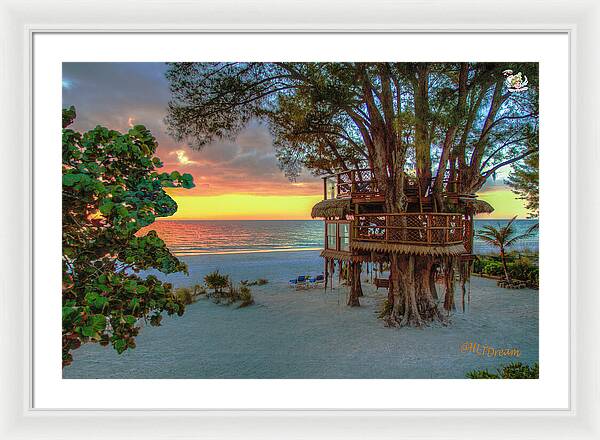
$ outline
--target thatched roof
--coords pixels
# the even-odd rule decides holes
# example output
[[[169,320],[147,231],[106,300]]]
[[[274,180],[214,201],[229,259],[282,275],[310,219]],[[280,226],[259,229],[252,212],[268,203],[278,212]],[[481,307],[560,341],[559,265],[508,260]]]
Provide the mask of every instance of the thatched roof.
[[[369,259],[368,256],[360,255],[353,255],[347,252],[343,252],[329,249],[324,249],[326,250],[321,251],[320,256],[324,258],[339,260],[359,262],[366,261]]]
[[[354,249],[373,252],[392,253],[399,253],[423,255],[459,255],[467,252],[463,244],[459,244],[443,246],[414,245],[408,244],[390,243],[382,242],[364,241],[352,240],[352,248]]]
[[[323,218],[333,217],[344,218],[346,214],[350,212],[351,206],[350,199],[328,199],[320,202],[313,206],[311,214],[312,218],[322,217]]]
[[[472,198],[474,199],[468,198],[470,199],[461,199],[461,203],[465,206],[473,209],[475,214],[486,213],[492,213],[494,210],[493,206],[487,202],[483,200]]]

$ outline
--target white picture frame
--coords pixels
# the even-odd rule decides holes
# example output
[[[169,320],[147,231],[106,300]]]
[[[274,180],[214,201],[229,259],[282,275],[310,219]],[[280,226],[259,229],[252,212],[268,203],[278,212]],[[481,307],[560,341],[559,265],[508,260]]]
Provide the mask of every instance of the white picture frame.
[[[545,6],[533,1],[490,1],[477,6],[467,1],[435,1],[430,3],[345,1],[328,4],[311,0],[299,3],[264,0],[247,4],[214,1],[171,3],[167,1],[110,1],[80,4],[57,0],[5,1],[0,2],[0,32],[4,46],[0,63],[0,124],[4,139],[2,147],[5,214],[2,218],[2,287],[0,307],[0,438],[8,438],[189,438],[337,438],[400,438],[568,438],[591,439],[600,437],[600,423],[594,419],[600,411],[600,355],[596,338],[600,326],[594,316],[600,302],[594,292],[594,251],[600,243],[594,229],[600,206],[595,178],[600,138],[596,127],[600,115],[596,103],[600,95],[595,79],[600,63],[599,43],[600,5],[592,0],[573,2],[562,0]],[[32,408],[31,353],[32,346],[31,311],[32,250],[31,221],[32,193],[31,142],[31,75],[32,39],[36,32],[268,32],[272,31],[317,32],[564,32],[570,34],[571,70],[570,208],[571,368],[570,409],[551,411],[283,411],[190,411],[40,410]]]

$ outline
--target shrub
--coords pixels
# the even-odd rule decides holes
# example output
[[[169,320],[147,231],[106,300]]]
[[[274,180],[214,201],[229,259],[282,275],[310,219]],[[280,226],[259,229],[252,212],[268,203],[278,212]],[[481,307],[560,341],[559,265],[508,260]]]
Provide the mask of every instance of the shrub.
[[[500,276],[504,275],[504,271],[502,263],[495,261],[489,260],[491,261],[486,261],[482,269],[482,273],[486,275],[496,276]]]
[[[263,278],[259,278],[259,279],[250,282],[249,280],[242,280],[240,283],[241,285],[246,286],[253,286],[257,285],[260,286],[264,285],[268,283],[268,280]]]
[[[507,264],[510,277],[518,280],[525,281],[530,286],[537,287],[539,284],[539,269],[529,258],[525,257],[521,257],[512,262]]]
[[[507,267],[511,279],[526,282],[529,287],[539,287],[539,269],[537,265],[537,255],[521,255],[514,253],[506,255]],[[504,274],[501,262],[497,256],[479,256],[474,260],[473,269],[473,273],[482,273],[486,275],[499,276],[503,276]]]
[[[527,280],[526,280],[530,286],[531,287],[539,287],[539,268],[535,267],[530,270]]]
[[[195,297],[197,297],[201,295],[206,295],[206,289],[202,286],[198,284],[196,284],[193,289],[194,293],[193,293]]]
[[[515,362],[501,367],[497,372],[497,374],[489,373],[487,369],[481,370],[474,370],[467,373],[465,377],[472,379],[539,379],[539,364],[535,363],[532,367],[523,364],[519,362]]]
[[[245,307],[255,303],[249,287],[249,285],[255,285],[256,282],[249,283],[248,280],[242,280],[238,286],[231,282],[228,275],[222,275],[215,271],[205,277],[206,284],[215,291],[209,295],[217,305],[218,304],[225,300],[226,305],[230,305],[239,301],[242,303],[238,307]]]
[[[201,286],[197,284],[192,287],[194,288],[186,287],[181,287],[177,288],[174,292],[175,297],[184,304],[187,305],[191,304],[197,301],[197,298],[201,295],[206,294],[206,290]]]
[[[218,270],[208,274],[203,278],[208,288],[213,290],[213,295],[217,297],[221,296],[222,290],[230,284],[228,275],[221,275]]]
[[[175,295],[178,301],[181,301],[183,304],[188,305],[193,303],[195,299],[190,288],[184,287],[180,287],[175,290]]]
[[[484,259],[481,257],[477,257],[473,262],[473,272],[476,273],[482,273],[483,268],[484,264]]]
[[[240,292],[238,288],[232,284],[230,284],[226,293],[225,294],[227,301],[228,304],[232,304],[240,299]]]
[[[386,299],[382,302],[382,306],[381,310],[378,315],[378,319],[382,319],[386,318],[391,315],[393,304],[391,303]]]
[[[475,370],[471,371],[466,374],[466,377],[472,379],[498,379],[500,378],[497,374],[489,373],[487,369],[483,369],[485,370]]]
[[[535,363],[532,367],[530,367],[521,363],[512,363],[503,367],[500,373],[502,378],[509,379],[539,379],[539,364]]]
[[[510,276],[520,280],[527,280],[530,270],[534,267],[530,261],[525,257],[524,257],[512,262],[507,264]]]
[[[251,289],[249,287],[242,285],[239,290],[239,297],[241,301],[240,308],[248,306],[254,303],[254,300],[251,293]]]

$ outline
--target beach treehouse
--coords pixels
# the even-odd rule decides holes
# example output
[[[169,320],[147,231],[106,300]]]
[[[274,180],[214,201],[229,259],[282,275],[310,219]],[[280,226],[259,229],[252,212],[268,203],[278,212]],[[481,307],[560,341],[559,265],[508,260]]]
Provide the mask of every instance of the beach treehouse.
[[[434,212],[434,202],[431,191],[434,179],[423,189],[416,178],[405,177],[404,188],[406,208],[404,213],[388,213],[385,209],[385,198],[379,187],[372,169],[355,169],[323,177],[324,199],[312,208],[312,218],[324,218],[325,228],[324,248],[320,255],[325,259],[325,273],[331,275],[337,262],[342,269],[345,263],[359,271],[354,277],[360,282],[360,263],[389,261],[390,254],[397,253],[429,255],[442,257],[450,255],[469,264],[473,257],[473,216],[481,212],[492,212],[493,208],[486,202],[478,200],[474,194],[464,194],[460,192],[460,174],[450,173],[443,181],[443,195],[448,212]],[[388,280],[374,280],[388,287]]]

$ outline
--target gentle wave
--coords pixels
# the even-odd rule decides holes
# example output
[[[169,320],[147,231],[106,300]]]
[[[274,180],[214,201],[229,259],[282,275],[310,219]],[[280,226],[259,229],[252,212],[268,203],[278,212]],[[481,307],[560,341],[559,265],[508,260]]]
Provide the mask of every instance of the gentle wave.
[[[269,253],[274,252],[289,252],[312,251],[322,250],[322,247],[301,247],[297,248],[282,248],[260,249],[250,249],[228,250],[215,251],[193,250],[186,251],[178,250],[173,251],[173,254],[177,256],[185,256],[208,255],[216,255],[239,254]]]

